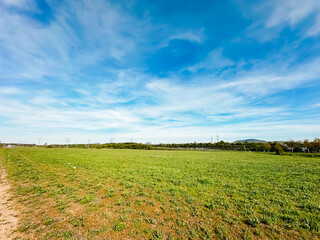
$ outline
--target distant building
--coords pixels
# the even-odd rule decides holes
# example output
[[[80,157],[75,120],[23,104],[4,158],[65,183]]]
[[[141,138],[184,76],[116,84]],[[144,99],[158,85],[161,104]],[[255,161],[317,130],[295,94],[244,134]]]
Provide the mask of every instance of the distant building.
[[[3,148],[12,149],[16,146],[12,145],[8,145]]]

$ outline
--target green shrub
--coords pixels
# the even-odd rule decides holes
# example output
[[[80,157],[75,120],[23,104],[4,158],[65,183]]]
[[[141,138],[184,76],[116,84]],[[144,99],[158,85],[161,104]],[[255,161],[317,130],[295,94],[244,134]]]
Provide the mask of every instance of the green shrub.
[[[275,142],[275,146],[274,146],[276,154],[278,155],[282,155],[284,152],[282,146],[277,142]]]

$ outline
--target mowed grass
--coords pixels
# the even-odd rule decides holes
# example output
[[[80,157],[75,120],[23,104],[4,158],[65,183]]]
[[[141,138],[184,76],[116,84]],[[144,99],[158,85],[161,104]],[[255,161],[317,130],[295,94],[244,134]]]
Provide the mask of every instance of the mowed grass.
[[[77,149],[16,148],[0,150],[0,155],[13,185],[14,197],[22,211],[19,232],[23,238],[38,239],[222,239],[313,239],[320,238],[320,159],[294,156],[277,156],[272,154],[248,152],[222,152],[134,150]]]

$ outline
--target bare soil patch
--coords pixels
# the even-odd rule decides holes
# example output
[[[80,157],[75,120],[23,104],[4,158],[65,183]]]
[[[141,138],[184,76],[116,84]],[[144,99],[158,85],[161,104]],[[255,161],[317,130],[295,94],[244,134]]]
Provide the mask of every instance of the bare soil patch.
[[[7,175],[3,167],[0,166],[0,240],[14,239],[13,232],[16,228],[18,223],[18,217],[13,202],[10,198],[11,198],[10,189],[10,185],[7,179]]]

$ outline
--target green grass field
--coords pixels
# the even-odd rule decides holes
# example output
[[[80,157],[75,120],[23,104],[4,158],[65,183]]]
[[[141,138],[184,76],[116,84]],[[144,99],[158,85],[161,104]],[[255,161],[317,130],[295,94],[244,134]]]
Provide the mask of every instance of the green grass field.
[[[0,149],[0,156],[13,186],[14,196],[22,216],[18,230],[23,238],[50,239],[205,239],[313,239],[320,238],[320,159],[295,156],[277,156],[272,154],[248,152],[225,152],[134,150],[19,148],[13,149]]]

